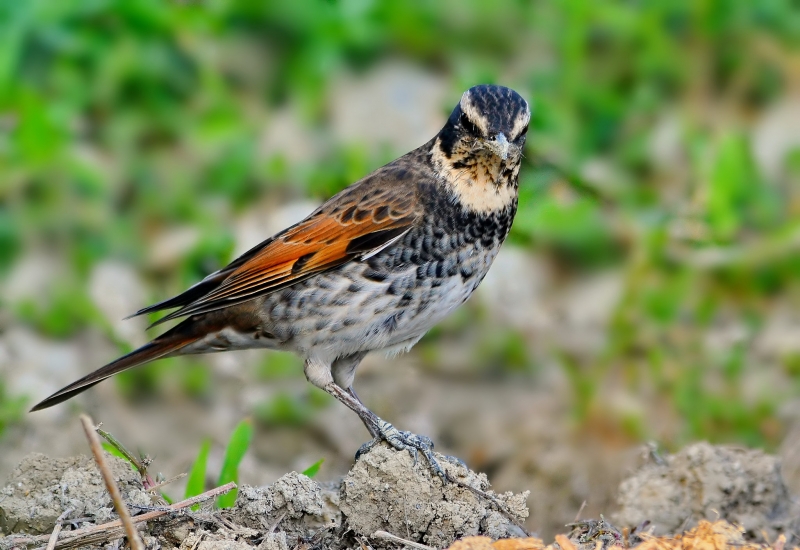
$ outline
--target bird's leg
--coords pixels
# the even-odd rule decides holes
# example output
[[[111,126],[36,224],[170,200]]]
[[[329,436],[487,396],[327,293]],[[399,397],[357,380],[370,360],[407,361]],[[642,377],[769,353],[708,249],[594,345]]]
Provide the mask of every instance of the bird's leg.
[[[374,434],[373,439],[362,446],[357,453],[357,457],[367,452],[383,440],[387,441],[395,449],[409,451],[416,461],[419,451],[424,455],[434,473],[444,478],[446,474],[433,455],[433,442],[429,437],[418,435],[408,431],[399,430],[376,415],[362,404],[350,391],[343,389],[332,382],[323,389],[358,414],[370,433]]]
[[[363,423],[373,439],[380,439],[380,432],[374,429],[374,424],[365,422]],[[366,407],[360,399],[351,385],[346,391],[357,401],[366,409]],[[378,416],[377,418],[380,420]]]
[[[407,450],[417,461],[418,451],[424,455],[434,473],[444,479],[446,474],[433,455],[433,443],[430,438],[399,430],[389,423],[381,419],[365,406],[356,396],[352,388],[345,390],[334,382],[330,367],[324,363],[311,359],[307,359],[304,370],[307,378],[311,383],[327,392],[356,413],[365,425],[370,433],[374,435],[372,440],[361,447],[357,453],[357,457],[371,449],[382,440],[386,441],[394,448],[398,450]]]
[[[366,409],[366,407],[360,399],[352,386],[356,369],[362,360],[366,356],[366,352],[360,352],[358,353],[346,356],[336,359],[332,364],[330,369],[334,384],[345,390]],[[364,424],[373,439],[379,438],[380,434],[375,429],[374,423],[365,421]]]

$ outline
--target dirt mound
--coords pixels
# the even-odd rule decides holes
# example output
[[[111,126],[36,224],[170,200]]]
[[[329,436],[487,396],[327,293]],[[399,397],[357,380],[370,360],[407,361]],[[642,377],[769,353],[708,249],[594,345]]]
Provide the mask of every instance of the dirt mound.
[[[464,487],[433,477],[426,466],[415,465],[410,453],[397,453],[382,445],[364,456],[342,481],[340,506],[349,528],[359,535],[366,536],[381,530],[399,534],[405,539],[436,546],[446,546],[462,536],[485,534],[495,539],[524,534],[509,518],[493,507],[493,503]],[[446,456],[436,455],[443,466],[462,484],[480,491],[488,491],[489,485],[486,475],[473,473],[460,463],[448,462]],[[493,495],[518,522],[529,516],[525,503],[529,492],[515,495],[509,492],[502,495]]]
[[[147,506],[163,515],[138,524],[148,548],[195,550],[264,550],[364,548],[378,550],[411,547],[497,550],[558,548],[562,550],[608,548],[721,548],[732,545],[749,548],[764,547],[765,537],[783,549],[799,542],[791,538],[800,526],[798,508],[781,479],[777,459],[758,451],[696,444],[671,457],[657,457],[621,485],[620,509],[613,517],[613,524],[604,519],[579,521],[568,525],[570,533],[556,536],[557,547],[528,536],[519,526],[527,516],[526,493],[497,495],[490,491],[486,475],[474,473],[456,461],[436,455],[454,481],[445,482],[432,475],[422,459],[415,463],[410,454],[381,445],[362,455],[344,479],[336,483],[319,483],[298,473],[287,474],[268,487],[241,487],[235,507],[225,510],[175,511],[155,508],[150,494],[143,490],[137,475],[122,460],[113,459],[114,474],[127,502],[136,510]],[[121,531],[96,526],[114,516],[98,472],[89,458],[53,459],[35,453],[25,458],[0,493],[0,526],[5,534],[20,533],[0,539],[0,549],[43,547],[57,519],[66,509],[73,509],[55,548],[100,547],[121,538]],[[67,530],[68,525],[89,530]]]
[[[264,488],[243,487],[234,507],[227,516],[233,523],[256,529],[281,530],[288,541],[296,541],[311,537],[325,541],[325,547],[336,547],[354,537],[370,537],[381,531],[396,533],[404,539],[439,547],[446,546],[462,536],[484,534],[494,539],[523,534],[510,518],[497,509],[494,503],[499,502],[518,522],[527,517],[528,511],[524,504],[528,493],[495,495],[488,490],[489,484],[485,475],[475,473],[441,455],[436,456],[453,477],[462,484],[490,495],[495,501],[487,500],[464,487],[435,478],[421,458],[416,464],[408,452],[397,452],[382,444],[362,456],[340,484],[323,486],[297,473],[287,474],[271,486]]]
[[[26,533],[35,534],[51,532],[58,517],[67,510],[72,510],[70,516],[75,518],[82,517],[97,523],[102,523],[116,517],[112,503],[93,458],[83,456],[68,458],[51,458],[39,453],[32,453],[24,458],[11,474],[7,485],[0,490],[0,533]],[[108,457],[111,468],[126,502],[137,505],[147,506],[152,505],[151,497],[143,490],[139,477],[124,460],[114,457]]]
[[[777,458],[757,450],[696,443],[676,454],[654,460],[621,484],[619,497],[620,511],[611,517],[616,524],[635,526],[649,520],[655,533],[661,535],[672,534],[697,525],[701,519],[714,520],[722,518],[743,527],[748,540],[759,540],[763,531],[771,541],[780,533],[800,532],[800,507],[790,496],[780,472],[780,463]]]
[[[303,541],[311,547],[340,548],[349,547],[362,538],[372,540],[376,532],[397,533],[407,540],[444,547],[463,536],[486,535],[494,539],[524,534],[516,524],[529,515],[525,505],[526,493],[520,495],[492,493],[485,475],[476,473],[442,455],[435,455],[457,482],[444,482],[433,475],[421,457],[416,463],[411,455],[380,445],[361,457],[341,483],[321,484],[293,471],[266,488],[242,486],[234,508],[220,512],[186,514],[148,523],[148,535],[157,539],[159,546],[204,549],[257,547],[262,550],[293,548]],[[90,458],[54,460],[38,453],[26,457],[14,473],[2,493],[8,497],[0,502],[3,533],[49,533],[60,515],[67,509],[73,509],[70,517],[82,517],[76,526],[95,524],[112,519],[113,511],[99,474]],[[138,507],[154,507],[151,498],[143,489],[136,473],[123,461],[114,458],[114,474],[127,500]],[[22,547],[37,543],[38,539],[8,537],[0,543],[2,547]],[[372,549],[396,547],[391,541],[381,544],[380,534]]]

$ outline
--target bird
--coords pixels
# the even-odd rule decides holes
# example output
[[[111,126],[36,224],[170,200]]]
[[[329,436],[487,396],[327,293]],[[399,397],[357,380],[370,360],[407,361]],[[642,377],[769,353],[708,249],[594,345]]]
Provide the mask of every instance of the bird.
[[[367,353],[380,350],[390,356],[409,350],[430,329],[466,301],[482,281],[508,235],[517,210],[519,172],[531,114],[529,103],[517,92],[504,86],[481,84],[465,91],[441,130],[427,143],[378,169],[333,196],[303,220],[270,237],[178,295],[137,311],[131,317],[173,309],[150,327],[178,318],[185,319],[148,343],[55,392],[30,410],[38,411],[63,402],[118,373],[160,358],[255,348],[289,351],[303,357],[305,378],[356,413],[372,437],[360,452],[384,441],[396,449],[423,453],[436,475],[446,476],[432,453],[433,443],[428,437],[397,429],[364,406],[353,387],[356,369]]]

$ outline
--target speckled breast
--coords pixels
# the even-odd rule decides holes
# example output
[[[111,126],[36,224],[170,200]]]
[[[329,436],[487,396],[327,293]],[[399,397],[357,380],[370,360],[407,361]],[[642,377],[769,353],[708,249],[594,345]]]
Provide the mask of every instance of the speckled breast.
[[[489,214],[469,213],[440,194],[431,194],[432,204],[427,205],[426,211],[436,213],[412,229],[396,243],[368,259],[352,263],[316,276],[265,298],[262,311],[266,312],[268,329],[282,342],[282,348],[334,358],[363,351],[407,348],[468,298],[485,276],[510,228],[516,208],[516,203],[501,211]]]

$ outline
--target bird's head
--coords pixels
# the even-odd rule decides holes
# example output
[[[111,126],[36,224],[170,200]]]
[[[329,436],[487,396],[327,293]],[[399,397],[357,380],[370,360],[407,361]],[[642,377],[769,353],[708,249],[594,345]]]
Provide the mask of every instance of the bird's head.
[[[467,206],[474,210],[496,209],[516,198],[517,179],[531,113],[528,103],[515,90],[495,85],[480,85],[471,88],[465,92],[433,144],[432,158],[440,174]]]

